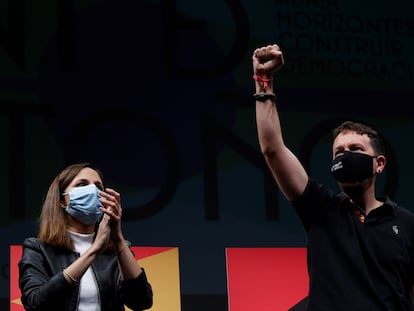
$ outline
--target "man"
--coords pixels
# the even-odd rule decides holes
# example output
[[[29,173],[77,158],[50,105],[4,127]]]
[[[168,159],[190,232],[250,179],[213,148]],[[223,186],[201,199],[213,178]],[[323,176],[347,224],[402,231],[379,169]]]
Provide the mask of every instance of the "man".
[[[375,191],[375,183],[377,175],[382,173],[386,164],[386,158],[384,144],[379,133],[367,125],[349,121],[342,124],[334,130],[332,173],[338,181],[341,191],[337,194],[310,178],[295,154],[285,145],[283,137],[273,89],[273,74],[284,65],[282,52],[277,45],[268,45],[255,50],[252,56],[256,91],[254,96],[256,100],[256,117],[259,143],[267,164],[284,196],[292,203],[306,231],[308,244],[308,265],[310,280],[309,291],[308,310],[339,311],[414,310],[412,296],[414,273],[414,214],[392,202],[388,197],[377,197]]]

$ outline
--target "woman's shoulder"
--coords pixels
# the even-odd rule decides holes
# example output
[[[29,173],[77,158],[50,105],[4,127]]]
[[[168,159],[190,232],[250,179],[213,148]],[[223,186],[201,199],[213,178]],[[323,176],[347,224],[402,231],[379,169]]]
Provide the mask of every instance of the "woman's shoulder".
[[[34,252],[46,254],[57,254],[68,253],[72,253],[72,251],[68,250],[65,248],[61,246],[57,246],[49,244],[43,241],[36,237],[29,237],[24,240],[23,245],[23,249],[27,252],[31,253]]]
[[[41,248],[44,243],[37,238],[35,237],[27,237],[23,242],[23,247],[27,247],[37,249]]]

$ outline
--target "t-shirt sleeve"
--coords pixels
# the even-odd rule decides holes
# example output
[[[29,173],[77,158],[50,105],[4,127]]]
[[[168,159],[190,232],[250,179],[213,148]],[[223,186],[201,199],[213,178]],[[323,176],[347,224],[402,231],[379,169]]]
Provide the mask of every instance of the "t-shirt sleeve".
[[[308,183],[301,197],[291,203],[293,207],[298,215],[306,231],[308,231],[311,229],[312,225],[321,220],[326,216],[326,210],[331,202],[334,195],[333,192],[327,189],[322,185],[318,183],[313,179],[309,179]]]

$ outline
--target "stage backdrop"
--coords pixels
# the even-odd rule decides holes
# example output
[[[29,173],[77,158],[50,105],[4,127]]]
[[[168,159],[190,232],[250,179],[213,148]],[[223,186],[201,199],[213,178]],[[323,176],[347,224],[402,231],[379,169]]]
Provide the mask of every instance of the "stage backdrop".
[[[403,0],[396,5],[378,1],[334,0],[311,1],[299,0],[217,0],[207,1],[173,0],[79,0],[51,1],[5,0],[0,3],[0,161],[0,266],[0,310],[7,310],[10,305],[10,245],[21,245],[25,237],[37,235],[37,221],[44,196],[52,180],[64,166],[81,161],[91,162],[103,170],[106,185],[117,189],[122,195],[124,235],[137,247],[163,247],[179,249],[180,304],[182,311],[205,310],[230,311],[228,292],[231,281],[228,276],[227,249],[250,248],[302,248],[306,246],[305,235],[296,215],[271,178],[258,147],[255,119],[251,57],[255,47],[278,43],[285,54],[285,65],[275,77],[276,95],[286,142],[302,161],[311,176],[333,188],[338,189],[329,171],[331,159],[330,130],[344,119],[363,120],[382,130],[390,146],[387,168],[380,179],[379,194],[387,194],[407,209],[411,209],[411,178],[413,170],[409,140],[414,130],[414,118],[412,113],[414,36],[413,1]],[[276,260],[274,268],[278,271],[282,263]]]

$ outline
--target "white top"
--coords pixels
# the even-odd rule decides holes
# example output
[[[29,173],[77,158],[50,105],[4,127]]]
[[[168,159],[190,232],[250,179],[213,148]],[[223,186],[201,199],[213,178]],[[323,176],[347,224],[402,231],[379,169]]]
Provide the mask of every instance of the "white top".
[[[97,284],[91,267],[89,267],[84,274],[80,280],[80,291],[79,298],[78,311],[99,311],[101,310],[98,292]],[[68,230],[69,233],[73,241],[75,249],[81,255],[92,245],[94,234],[82,234],[74,232]]]

